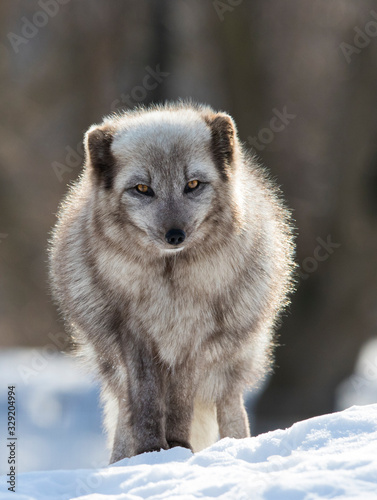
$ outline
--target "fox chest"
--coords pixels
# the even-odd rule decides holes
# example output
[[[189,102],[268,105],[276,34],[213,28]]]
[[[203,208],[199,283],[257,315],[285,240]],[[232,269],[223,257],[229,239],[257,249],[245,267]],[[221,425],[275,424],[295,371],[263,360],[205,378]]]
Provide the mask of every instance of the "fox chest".
[[[154,281],[140,286],[135,290],[129,304],[129,319],[133,324],[135,331],[152,338],[159,351],[161,359],[171,365],[198,351],[205,340],[216,328],[216,322],[212,311],[210,295],[201,293],[194,287],[178,287],[171,283],[167,283],[163,280],[157,279]]]
[[[195,358],[199,355],[203,359],[213,360],[220,359],[222,348],[217,340],[224,329],[231,344],[232,332],[237,332],[242,322],[244,327],[247,313],[245,305],[248,301],[244,291],[240,293],[240,288],[231,286],[232,282],[236,284],[228,265],[197,265],[189,268],[177,265],[169,269],[162,269],[156,266],[148,269],[144,266],[136,267],[118,260],[106,269],[106,277],[111,278],[112,288],[117,290],[117,294],[121,301],[119,305],[121,309],[123,303],[124,319],[128,328],[141,340],[152,340],[158,350],[160,359],[172,367],[190,357]],[[110,259],[106,259],[106,264],[112,263]]]
[[[200,351],[203,355],[203,349],[206,341],[219,327],[214,308],[216,297],[216,286],[203,276],[174,273],[151,272],[133,273],[132,279],[127,281],[125,285],[127,300],[127,323],[142,340],[146,336],[152,339],[159,352],[161,359],[170,365],[174,364]]]

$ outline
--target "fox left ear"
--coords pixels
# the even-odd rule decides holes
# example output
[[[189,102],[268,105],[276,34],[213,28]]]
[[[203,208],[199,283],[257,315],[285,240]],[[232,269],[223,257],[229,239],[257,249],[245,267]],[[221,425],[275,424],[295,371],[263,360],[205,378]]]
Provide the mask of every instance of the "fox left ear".
[[[111,149],[114,133],[114,129],[107,125],[100,126],[92,126],[87,132],[85,136],[85,147],[87,158],[87,163],[90,164],[93,169],[98,180],[103,182],[105,188],[109,190],[112,186],[112,183],[115,172],[115,159],[112,153]]]
[[[224,180],[228,179],[228,173],[231,167],[233,161],[236,142],[236,127],[231,117],[225,113],[218,113],[211,118],[207,117],[206,121],[211,130],[211,147],[212,153],[215,163],[219,170],[221,175]]]

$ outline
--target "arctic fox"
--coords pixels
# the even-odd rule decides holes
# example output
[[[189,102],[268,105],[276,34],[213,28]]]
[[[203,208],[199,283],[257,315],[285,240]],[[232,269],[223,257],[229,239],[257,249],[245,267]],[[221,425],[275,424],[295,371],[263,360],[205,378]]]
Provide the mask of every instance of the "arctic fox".
[[[101,124],[92,126],[85,135],[86,159],[84,171],[61,206],[50,247],[51,277],[54,293],[80,353],[101,379],[107,431],[112,448],[111,463],[144,452],[182,446],[197,451],[224,437],[242,438],[249,435],[249,426],[243,403],[243,389],[255,387],[270,369],[274,327],[281,312],[288,303],[292,280],[294,246],[290,213],[285,207],[279,191],[240,143],[234,122],[229,115],[206,106],[180,102],[129,111],[105,118]]]

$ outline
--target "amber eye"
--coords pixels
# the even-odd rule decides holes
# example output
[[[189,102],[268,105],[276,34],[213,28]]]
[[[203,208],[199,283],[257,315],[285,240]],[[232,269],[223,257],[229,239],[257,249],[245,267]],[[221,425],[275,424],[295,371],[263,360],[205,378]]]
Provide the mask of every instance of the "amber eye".
[[[154,192],[153,191],[149,186],[141,184],[137,184],[135,188],[139,193],[149,196],[154,196]]]
[[[186,184],[185,191],[187,192],[191,191],[195,189],[199,186],[199,181],[197,180],[191,180]]]

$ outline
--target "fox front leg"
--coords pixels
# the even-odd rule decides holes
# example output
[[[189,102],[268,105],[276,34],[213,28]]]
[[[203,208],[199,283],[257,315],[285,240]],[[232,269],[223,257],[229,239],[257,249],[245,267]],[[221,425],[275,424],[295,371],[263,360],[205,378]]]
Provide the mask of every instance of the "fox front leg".
[[[125,393],[118,396],[119,406],[119,414],[111,462],[117,461],[126,456],[131,456],[152,451],[169,448],[166,438],[165,430],[166,412],[165,402],[166,384],[166,379],[165,375],[151,353],[143,347],[132,347],[127,354],[128,387],[124,388]]]
[[[192,371],[185,367],[178,367],[175,374],[174,372],[169,373],[166,398],[167,406],[166,429],[166,436],[169,448],[180,446],[192,450],[190,439],[191,424],[193,416],[195,389],[195,383],[193,379]]]
[[[225,395],[217,403],[217,416],[219,428],[220,438],[228,437],[241,439],[240,438],[250,437],[249,423],[243,400],[243,396],[242,392],[236,391]]]

